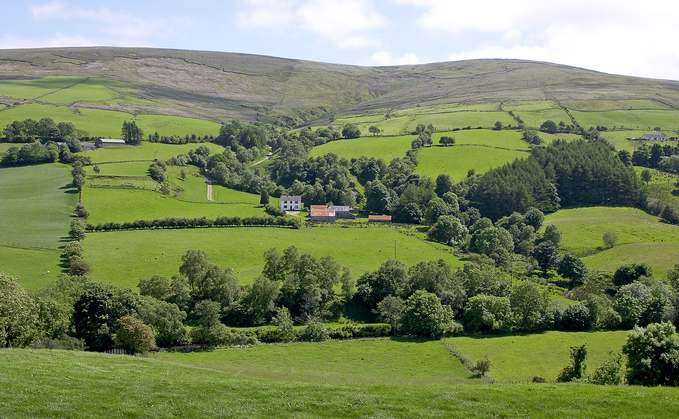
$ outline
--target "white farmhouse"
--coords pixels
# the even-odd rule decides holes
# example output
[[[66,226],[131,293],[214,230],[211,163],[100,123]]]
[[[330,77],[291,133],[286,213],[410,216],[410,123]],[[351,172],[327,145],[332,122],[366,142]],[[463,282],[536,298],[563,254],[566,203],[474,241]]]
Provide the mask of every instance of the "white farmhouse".
[[[302,210],[302,203],[301,196],[296,196],[282,195],[280,198],[280,204],[282,209],[288,211],[298,211]]]

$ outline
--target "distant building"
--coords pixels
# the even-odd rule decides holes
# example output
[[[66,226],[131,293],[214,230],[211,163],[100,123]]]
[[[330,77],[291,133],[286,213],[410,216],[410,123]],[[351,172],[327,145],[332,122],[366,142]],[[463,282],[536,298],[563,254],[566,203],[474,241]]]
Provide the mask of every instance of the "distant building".
[[[374,222],[391,223],[391,216],[389,215],[369,215],[369,222]]]
[[[284,210],[296,211],[300,211],[302,208],[302,203],[301,196],[296,196],[282,195],[280,199],[281,208]]]
[[[664,134],[652,133],[654,134],[645,134],[642,136],[642,140],[661,141],[666,141],[666,135]]]
[[[96,150],[97,148],[95,144],[90,142],[82,142],[81,145],[83,150]]]
[[[310,208],[310,220],[320,222],[329,222],[334,223],[336,215],[335,210],[329,208],[329,207],[322,205],[312,205]]]
[[[95,142],[96,147],[99,148],[115,146],[125,146],[126,144],[124,140],[120,139],[96,139]]]
[[[335,216],[336,218],[345,219],[354,219],[356,218],[354,214],[350,212],[351,208],[348,206],[329,206],[328,208],[335,211]]]

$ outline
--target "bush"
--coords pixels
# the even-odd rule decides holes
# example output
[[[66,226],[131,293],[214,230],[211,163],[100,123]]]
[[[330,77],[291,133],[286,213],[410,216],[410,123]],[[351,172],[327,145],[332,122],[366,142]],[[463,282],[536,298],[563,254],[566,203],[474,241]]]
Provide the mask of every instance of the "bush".
[[[612,351],[609,351],[609,357],[587,380],[589,383],[601,385],[620,385],[624,383],[624,366],[622,353],[616,353]]]
[[[653,270],[648,264],[644,263],[638,264],[628,264],[622,265],[616,269],[613,278],[613,283],[620,287],[631,283],[637,280],[643,276],[649,277],[653,277]]]
[[[583,379],[587,368],[585,361],[588,353],[587,345],[583,344],[581,347],[573,346],[571,348],[571,365],[566,366],[559,374],[556,381],[559,382],[566,382],[577,381]]]
[[[418,290],[408,299],[406,307],[403,311],[400,321],[401,332],[405,334],[412,334],[421,336],[440,337],[452,333],[459,328],[454,326],[453,315],[450,306],[443,306],[436,295],[422,290]]]
[[[157,349],[154,335],[150,327],[144,324],[140,320],[128,315],[120,318],[115,322],[118,329],[115,335],[114,340],[115,346],[133,353],[145,353],[151,350]]]
[[[564,311],[561,321],[561,326],[566,329],[575,330],[589,330],[592,326],[592,318],[589,311],[586,306],[579,302],[568,306]]]
[[[611,231],[607,231],[603,234],[602,238],[605,244],[608,248],[613,248],[615,245],[618,239],[618,237],[616,233]]]
[[[463,327],[467,332],[490,331],[509,331],[513,325],[514,318],[511,308],[510,303],[508,298],[481,294],[470,298],[467,303],[462,320]]]
[[[284,216],[286,215],[286,211],[279,207],[275,205],[266,204],[265,207],[265,212],[270,215],[275,216]]]
[[[313,342],[322,342],[330,339],[329,330],[324,327],[323,323],[317,322],[310,322],[301,332],[299,335],[299,340]]]
[[[676,333],[676,329],[670,322],[650,324],[646,329],[636,326],[628,336],[627,341],[622,350],[628,357],[627,368],[627,380],[630,385],[644,385],[649,386],[666,385],[675,386],[679,384],[679,337]]]

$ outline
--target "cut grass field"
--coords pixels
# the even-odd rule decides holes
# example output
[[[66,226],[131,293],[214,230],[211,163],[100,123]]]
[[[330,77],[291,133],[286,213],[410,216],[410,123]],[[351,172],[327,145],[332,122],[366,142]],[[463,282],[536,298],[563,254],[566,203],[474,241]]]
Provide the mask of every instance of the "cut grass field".
[[[419,162],[415,172],[421,175],[425,175],[435,179],[439,174],[449,174],[456,182],[466,178],[469,170],[474,169],[476,173],[484,173],[493,168],[502,166],[519,158],[527,158],[529,153],[515,150],[507,150],[489,147],[456,145],[452,147],[427,147],[420,149],[418,156]]]
[[[362,137],[357,139],[353,139],[333,141],[320,146],[315,147],[310,151],[309,155],[313,157],[333,153],[337,154],[341,158],[343,157],[349,160],[363,156],[383,159],[388,163],[394,158],[401,158],[405,157],[405,153],[411,148],[411,143],[417,137],[413,135],[404,135],[406,136],[384,137]]]
[[[195,229],[127,231],[89,233],[83,242],[84,257],[92,267],[94,277],[101,281],[110,282],[120,286],[135,287],[141,277],[148,277],[157,274],[169,277],[178,272],[182,257],[190,248],[205,251],[213,263],[233,268],[241,284],[250,284],[261,272],[264,262],[263,253],[274,246],[280,251],[292,245],[296,246],[300,253],[307,252],[318,258],[331,254],[344,265],[349,267],[354,278],[358,278],[364,271],[376,269],[389,258],[394,256],[395,240],[397,258],[409,266],[423,260],[434,260],[442,258],[454,266],[462,266],[461,262],[441,245],[400,233],[388,226],[376,225],[359,228],[343,228],[338,225],[310,228],[294,229],[252,227]]]
[[[579,384],[469,385],[439,385],[423,386],[384,384],[295,383],[244,378],[232,373],[156,360],[112,355],[62,351],[2,349],[0,355],[3,370],[0,376],[0,416],[8,418],[77,417],[262,417],[266,418],[409,417],[486,417],[609,418],[613,417],[654,418],[675,417],[679,402],[679,390],[675,388],[651,387],[614,387]]]
[[[663,130],[676,130],[679,125],[679,111],[675,110],[610,110],[612,111],[592,112],[570,111],[577,122],[586,129],[592,126],[603,125],[610,128],[617,127],[622,127],[634,129],[644,129],[651,130],[655,127],[659,127]]]
[[[608,359],[608,349],[619,353],[630,331],[606,331],[570,332],[548,331],[541,334],[497,336],[488,335],[456,337],[445,339],[473,362],[487,356],[491,363],[489,376],[498,382],[505,383],[530,383],[535,375],[554,382],[561,369],[570,364],[570,346],[587,344],[589,352],[586,360],[588,367],[587,372],[591,373]]]
[[[63,89],[74,84],[83,82],[86,78],[82,77],[49,76],[44,78],[24,80],[0,80],[0,95],[20,99],[35,99],[41,96],[46,95],[60,89]]]
[[[613,270],[623,263],[646,262],[652,266],[657,276],[664,277],[666,270],[676,262],[679,246],[679,226],[662,223],[655,217],[635,208],[617,207],[590,207],[588,208],[566,209],[546,216],[545,225],[554,224],[563,234],[561,245],[565,250],[578,254],[590,254],[602,250],[599,254],[583,259],[590,269],[598,269]],[[614,248],[604,250],[603,235],[607,230],[617,233],[618,241]]]
[[[57,247],[63,245],[69,230],[70,217],[74,215],[74,209],[78,201],[78,191],[71,187],[71,177],[69,167],[61,164],[45,164],[41,165],[0,169],[0,243]]]
[[[428,385],[478,383],[478,380],[470,379],[470,374],[457,358],[438,340],[390,339],[335,340],[319,343],[302,342],[282,344],[262,345],[240,349],[221,349],[188,353],[176,352],[165,352],[158,356],[160,360],[237,374],[247,378],[261,378],[269,380],[320,383],[376,384],[387,383],[394,385]]]
[[[210,149],[212,154],[223,153],[224,147],[211,143],[194,143],[178,145],[155,143],[151,143],[144,141],[138,146],[110,147],[84,152],[87,156],[91,157],[94,164],[101,163],[124,162],[144,160],[150,162],[157,158],[160,160],[165,161],[176,155],[185,154],[191,149],[195,150],[199,146],[204,145]]]
[[[114,90],[108,88],[105,86],[120,87],[130,87],[131,85],[124,83],[109,80],[97,79],[89,79],[82,82],[42,97],[40,100],[46,102],[62,104],[68,104],[76,102],[91,101],[101,101],[119,98],[122,95]]]

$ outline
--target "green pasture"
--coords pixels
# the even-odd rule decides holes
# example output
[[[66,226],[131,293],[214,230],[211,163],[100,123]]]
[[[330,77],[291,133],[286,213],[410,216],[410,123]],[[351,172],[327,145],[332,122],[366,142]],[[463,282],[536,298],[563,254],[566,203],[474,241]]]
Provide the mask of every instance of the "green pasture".
[[[587,207],[585,208],[565,209],[546,216],[545,225],[554,224],[563,234],[561,244],[563,248],[571,252],[579,253],[605,247],[601,236],[607,231],[614,231],[618,237],[617,245],[636,243],[679,243],[679,227],[659,222],[657,218],[638,209],[625,207]]]
[[[441,136],[452,136],[456,141],[454,147],[461,145],[478,145],[488,147],[511,150],[529,151],[528,143],[522,140],[522,134],[520,131],[508,130],[502,130],[498,131],[485,129],[479,130],[462,130],[453,132],[435,133],[432,136],[433,144],[438,146]]]
[[[550,144],[555,140],[559,139],[567,141],[571,141],[583,138],[578,134],[563,133],[551,134],[543,132],[538,132],[539,137],[545,142],[542,144]]]
[[[646,418],[674,418],[679,400],[679,391],[675,388],[598,386],[582,384],[464,385],[440,385],[422,386],[383,384],[301,383],[243,378],[240,374],[190,366],[154,359],[71,351],[3,349],[0,354],[3,370],[0,376],[0,416],[9,418],[76,417],[222,417],[275,418],[444,417],[519,417],[571,418],[582,417],[607,419],[613,417]]]
[[[0,156],[5,153],[6,153],[9,148],[13,146],[18,146],[19,148],[23,145],[20,144],[8,143],[0,143]]]
[[[130,287],[136,286],[140,277],[149,277],[157,273],[168,277],[178,272],[182,256],[190,249],[202,250],[209,254],[213,263],[232,268],[242,284],[249,284],[262,272],[264,252],[275,246],[281,251],[292,245],[296,246],[300,253],[307,252],[319,258],[330,254],[350,269],[355,279],[368,270],[375,270],[389,258],[393,258],[396,244],[396,257],[409,266],[423,260],[443,259],[455,266],[461,266],[461,262],[441,245],[403,234],[387,226],[373,225],[357,228],[343,228],[340,224],[333,226],[313,227],[299,229],[252,227],[193,229],[127,231],[89,233],[83,243],[85,258],[92,266],[94,278],[121,286]]]
[[[217,135],[219,131],[219,124],[209,121],[192,118],[158,115],[140,115],[134,116],[123,112],[85,108],[79,108],[80,115],[74,114],[68,107],[33,103],[22,105],[0,112],[0,128],[16,120],[24,120],[30,118],[37,120],[47,117],[51,118],[56,122],[73,122],[78,129],[86,130],[93,137],[99,136],[111,138],[120,138],[123,122],[133,120],[142,128],[146,137],[157,130],[160,135],[178,135],[183,136],[187,134],[206,135]]]
[[[418,157],[419,163],[414,172],[434,178],[441,174],[449,174],[457,181],[466,178],[469,170],[473,169],[478,173],[484,173],[493,168],[502,166],[519,158],[527,158],[529,154],[527,152],[475,145],[457,145],[446,147],[441,146],[425,147],[421,148]]]
[[[413,131],[418,124],[433,125],[437,131],[450,131],[454,128],[463,128],[469,126],[473,128],[481,127],[492,128],[498,120],[505,125],[516,125],[516,122],[507,113],[486,111],[485,112],[463,111],[457,112],[452,112],[429,115],[416,115],[406,129]]]
[[[568,126],[572,123],[567,114],[561,108],[549,108],[551,109],[546,109],[531,111],[525,111],[521,109],[517,109],[514,114],[523,120],[525,125],[529,127],[538,128],[547,120],[551,120],[558,124],[562,121]]]
[[[643,135],[652,132],[648,130],[616,130],[614,131],[608,131],[600,133],[600,137],[604,138],[615,147],[616,151],[626,150],[633,154],[635,149],[648,141],[634,140],[628,140],[628,138],[636,138],[640,139]]]
[[[266,216],[262,206],[254,203],[209,203],[206,198],[206,187],[203,179],[203,202],[190,202],[166,196],[158,191],[150,190],[115,188],[103,188],[85,187],[83,191],[83,202],[90,213],[89,222],[94,224],[106,222],[123,222],[144,219],[153,219],[169,217],[182,217],[186,218],[205,217],[213,219],[219,216]],[[227,188],[220,188],[224,193],[217,192],[221,198],[236,197],[240,194],[231,194]]]
[[[268,380],[319,383],[328,383],[416,385],[461,384],[474,382],[461,362],[438,340],[391,339],[374,339],[336,340],[319,343],[306,342],[266,345],[240,349],[222,349],[189,353],[167,352],[160,355],[159,360],[231,373],[248,378],[260,378]]]
[[[571,110],[582,111],[604,111],[627,110],[665,110],[672,109],[669,105],[652,99],[621,99],[617,100],[565,100],[561,102],[563,106]]]
[[[43,97],[39,100],[46,102],[62,104],[67,104],[77,102],[92,101],[90,102],[102,101],[120,98],[120,93],[106,87],[106,86],[119,87],[129,87],[129,84],[110,80],[96,79],[88,79],[88,80],[60,90]]]
[[[126,162],[144,160],[150,162],[156,158],[160,160],[165,161],[174,156],[181,154],[186,154],[189,150],[194,149],[202,145],[206,146],[210,149],[212,154],[223,152],[224,148],[219,145],[211,143],[192,143],[179,145],[143,142],[139,146],[107,147],[89,151],[84,151],[85,155],[90,156],[94,164],[106,162]]]
[[[578,123],[586,129],[592,126],[603,125],[609,128],[617,127],[618,128],[623,127],[629,129],[644,129],[651,130],[655,127],[659,127],[664,130],[677,130],[679,126],[679,111],[675,110],[612,110],[614,111],[590,112],[572,111],[571,113]]]
[[[71,77],[50,76],[42,78],[25,80],[0,80],[0,96],[4,96],[25,99],[35,99],[41,96],[46,95],[57,90],[62,89],[85,80],[85,77]]]
[[[642,242],[640,243],[631,243],[619,245],[583,259],[589,269],[602,271],[613,272],[620,266],[624,264],[637,263],[645,262],[652,266],[655,278],[666,278],[667,270],[679,262],[679,243],[655,242]]]
[[[86,167],[87,179],[91,179],[95,180],[99,177],[107,177],[111,176],[122,177],[143,177],[148,175],[148,170],[150,165],[150,161],[130,161],[128,162],[123,162],[99,164],[100,173],[97,175],[91,166]],[[94,154],[87,151],[88,155],[92,156]],[[96,152],[106,149],[100,149]]]
[[[55,281],[56,277],[62,270],[60,256],[61,250],[25,246],[19,247],[4,245],[0,245],[0,271],[15,277],[23,288],[29,290],[37,290],[41,289]]]
[[[491,363],[489,376],[499,382],[506,383],[531,383],[534,376],[540,376],[549,381],[555,381],[558,374],[570,361],[570,346],[587,344],[589,352],[586,360],[588,367],[587,372],[591,373],[608,358],[608,350],[620,352],[630,331],[605,331],[571,332],[548,331],[543,333],[526,335],[522,334],[501,336],[486,335],[454,337],[445,339],[473,362],[487,356]]]
[[[71,187],[72,180],[69,167],[59,164],[45,164],[41,165],[6,168],[0,169],[0,243],[57,247],[63,245],[69,230],[70,217],[74,214],[74,209],[78,201],[77,191]]]
[[[309,154],[311,156],[319,156],[331,153],[337,154],[340,158],[344,157],[348,159],[355,158],[362,156],[378,158],[382,158],[388,163],[394,158],[400,158],[405,157],[405,153],[411,148],[411,143],[417,136],[409,135],[404,136],[388,137],[363,137],[356,139],[343,140],[333,141],[320,146],[314,147]]]
[[[558,109],[558,105],[554,101],[550,100],[538,100],[522,101],[518,100],[516,101],[510,101],[502,103],[502,109],[507,112],[512,111],[516,114],[518,112],[532,112],[544,110],[554,109]]]

